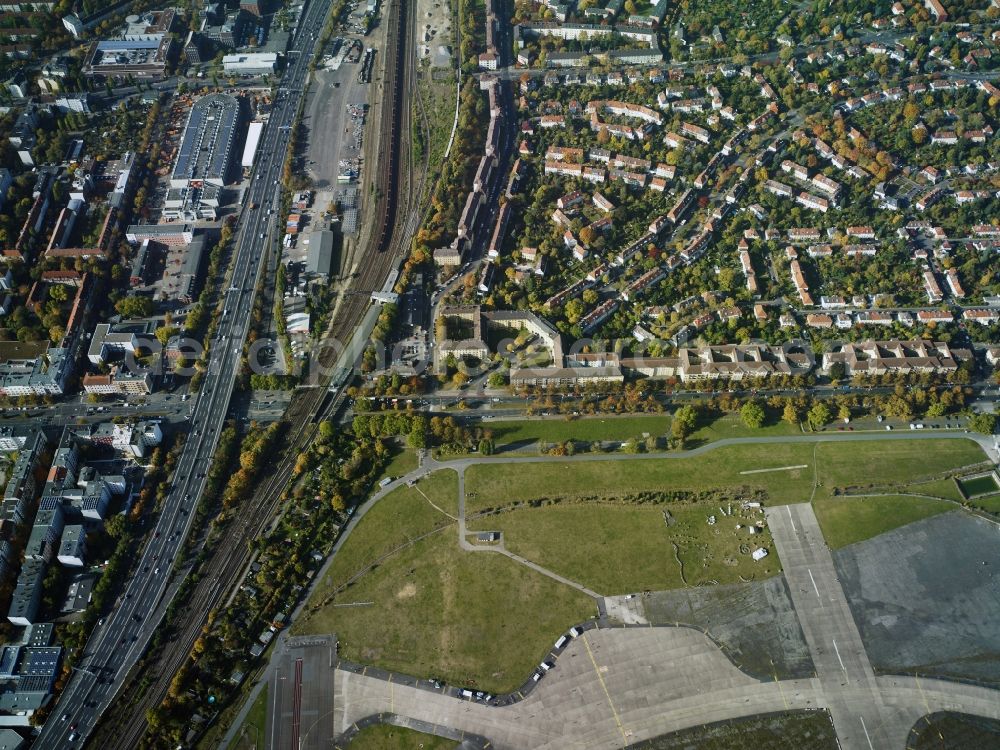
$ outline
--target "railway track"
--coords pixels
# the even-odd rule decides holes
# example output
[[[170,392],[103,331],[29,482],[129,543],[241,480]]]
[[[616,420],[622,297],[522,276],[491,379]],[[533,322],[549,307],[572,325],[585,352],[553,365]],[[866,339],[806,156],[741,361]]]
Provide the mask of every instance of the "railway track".
[[[91,746],[130,750],[142,746],[147,727],[146,712],[162,703],[174,675],[184,666],[210,612],[222,603],[251,560],[248,543],[261,535],[274,520],[278,503],[298,455],[312,440],[321,419],[337,406],[327,399],[326,386],[300,390],[284,416],[291,429],[283,442],[286,447],[266,479],[240,509],[238,520],[231,521],[215,544],[216,551],[199,572],[200,579],[174,622],[183,624],[170,634],[169,643],[160,655],[154,668],[157,676],[140,697],[106,716]],[[407,65],[408,38],[412,32],[412,11],[407,0],[390,3],[390,13],[385,91],[391,100],[385,103],[392,116],[382,118],[380,143],[389,143],[388,158],[380,159],[377,178],[387,188],[376,218],[378,229],[377,239],[354,286],[363,291],[380,287],[415,228],[414,191],[407,191],[407,199],[401,202],[402,184],[400,168],[403,158],[400,134],[408,132],[409,113],[403,94],[414,89],[413,65]],[[327,337],[346,342],[360,322],[369,304],[367,296],[349,295],[332,324]],[[322,366],[332,367],[335,349],[329,347],[318,352]],[[398,227],[400,202],[405,203],[409,212],[405,227]]]

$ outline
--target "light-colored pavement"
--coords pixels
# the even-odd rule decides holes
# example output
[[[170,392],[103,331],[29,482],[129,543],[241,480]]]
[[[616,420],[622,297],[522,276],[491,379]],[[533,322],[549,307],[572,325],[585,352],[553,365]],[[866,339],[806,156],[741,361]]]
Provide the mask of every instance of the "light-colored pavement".
[[[900,747],[913,722],[886,709],[871,666],[844,592],[837,578],[832,557],[823,537],[811,505],[805,503],[766,509],[766,515],[789,587],[794,607],[808,645],[843,750],[872,750],[876,748]]]
[[[705,635],[690,628],[658,628],[596,629],[573,641],[557,660],[556,666],[526,699],[511,706],[493,707],[338,669],[335,676],[334,728],[339,734],[365,716],[387,712],[486,736],[501,750],[592,748],[618,748],[663,734],[713,722],[790,709],[831,708],[838,705],[856,706],[875,692],[882,697],[879,712],[891,726],[908,729],[923,715],[938,710],[955,710],[1000,719],[1000,702],[996,691],[949,682],[901,677],[876,678],[874,685],[827,683],[820,678],[760,683],[736,668]],[[871,736],[874,750],[904,749],[906,733],[890,738],[884,732]],[[841,740],[842,748],[856,746]]]
[[[784,709],[786,704],[793,707],[810,707],[810,682],[761,685],[734,667],[702,632],[683,628],[592,630],[572,642],[559,657],[554,668],[525,700],[507,707],[490,707],[414,688],[395,686],[382,680],[340,670],[336,671],[335,728],[339,733],[364,716],[385,710],[489,737],[497,748],[614,748],[708,720]]]

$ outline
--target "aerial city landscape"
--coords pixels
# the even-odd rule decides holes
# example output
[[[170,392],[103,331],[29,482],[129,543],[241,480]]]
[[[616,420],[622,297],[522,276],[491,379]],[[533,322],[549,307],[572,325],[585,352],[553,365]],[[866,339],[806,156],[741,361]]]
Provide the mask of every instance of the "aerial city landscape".
[[[1000,747],[1000,140],[1000,0],[0,0],[0,708],[0,749],[233,750],[603,750],[974,750]]]

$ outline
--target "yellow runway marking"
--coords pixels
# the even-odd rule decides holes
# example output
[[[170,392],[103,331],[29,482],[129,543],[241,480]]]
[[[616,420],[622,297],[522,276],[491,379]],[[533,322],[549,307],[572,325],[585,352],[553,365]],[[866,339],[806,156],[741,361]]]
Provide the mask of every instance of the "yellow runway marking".
[[[622,736],[624,744],[628,745],[627,735],[601,673],[588,641],[585,633],[582,639],[584,643],[598,679],[605,694],[617,726]]]

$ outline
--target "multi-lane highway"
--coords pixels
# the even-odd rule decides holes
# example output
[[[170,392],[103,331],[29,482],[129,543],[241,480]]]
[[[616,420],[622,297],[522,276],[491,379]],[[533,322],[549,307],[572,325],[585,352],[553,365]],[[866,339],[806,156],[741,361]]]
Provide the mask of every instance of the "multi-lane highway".
[[[279,184],[290,132],[299,105],[313,52],[330,6],[330,0],[311,0],[304,12],[289,49],[288,63],[259,151],[259,157],[237,229],[231,285],[223,295],[223,313],[210,353],[202,390],[194,399],[187,440],[177,464],[170,491],[150,540],[139,557],[125,591],[111,613],[96,627],[72,676],[36,743],[37,748],[54,749],[81,745],[120,688],[126,675],[143,653],[179,582],[171,579],[174,562],[190,528],[193,509],[203,491],[206,474],[226,416],[250,322],[255,290],[264,265],[265,249],[277,245],[273,231],[279,205]]]

